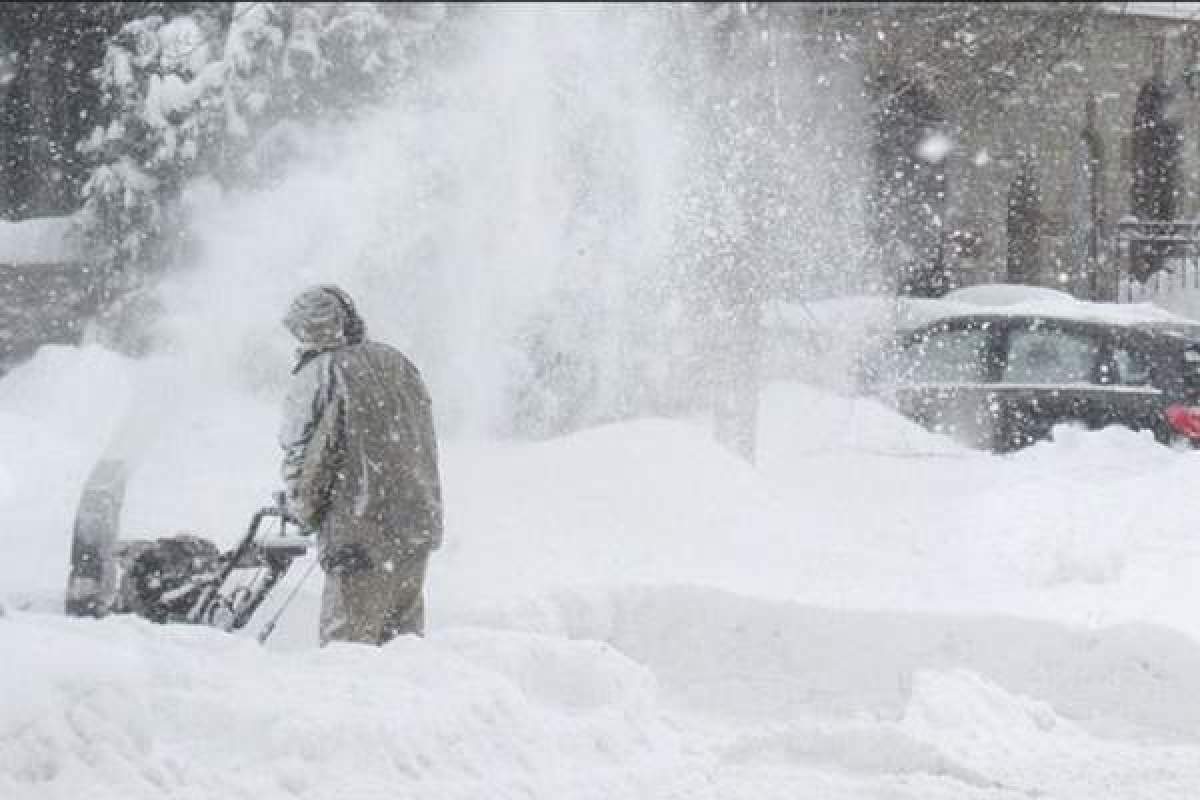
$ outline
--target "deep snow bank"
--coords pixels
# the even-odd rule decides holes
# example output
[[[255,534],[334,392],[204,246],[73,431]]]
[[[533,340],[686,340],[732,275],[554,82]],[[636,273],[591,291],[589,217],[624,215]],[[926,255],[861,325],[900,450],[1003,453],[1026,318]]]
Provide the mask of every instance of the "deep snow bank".
[[[897,720],[905,715],[919,673],[965,671],[981,676],[1013,693],[1037,698],[1060,715],[1101,733],[1150,735],[1200,743],[1200,643],[1178,632],[1138,623],[1091,630],[1006,616],[840,610],[807,606],[718,591],[706,586],[629,586],[605,593],[564,590],[543,599],[543,609],[524,618],[543,633],[575,639],[605,641],[651,670],[669,696],[687,707],[715,715],[745,720],[782,722],[808,716]]]
[[[658,587],[557,597],[560,627],[540,633],[477,627],[443,627],[425,640],[402,640],[380,650],[345,646],[281,654],[208,629],[157,626],[130,618],[91,622],[17,612],[0,620],[0,795],[17,800],[201,797],[559,797],[787,798],[819,786],[826,797],[948,798],[1053,796],[1188,797],[1200,775],[1200,712],[1195,703],[1200,647],[1182,636],[1142,626],[1089,632],[1023,620],[835,611],[737,596],[701,587]]]
[[[129,619],[90,623],[17,614],[0,625],[4,657],[0,678],[0,795],[10,800],[92,797],[97,800],[174,797],[274,798],[279,797],[582,797],[647,796],[660,783],[685,788],[696,781],[684,769],[677,737],[655,714],[650,674],[603,644],[481,632],[449,632],[430,642],[402,641],[383,650],[343,647],[277,657],[245,640],[202,629],[164,628]]]

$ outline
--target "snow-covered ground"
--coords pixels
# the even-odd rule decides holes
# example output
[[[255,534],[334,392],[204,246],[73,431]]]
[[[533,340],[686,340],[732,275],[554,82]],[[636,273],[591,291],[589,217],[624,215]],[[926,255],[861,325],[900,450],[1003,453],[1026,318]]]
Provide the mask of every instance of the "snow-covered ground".
[[[782,382],[764,392],[759,465],[751,468],[717,446],[697,422],[650,419],[611,425],[535,445],[455,440],[443,443],[448,535],[429,577],[430,636],[377,649],[314,646],[319,578],[305,585],[270,645],[201,628],[155,626],[137,619],[73,620],[59,614],[74,506],[87,469],[114,435],[136,467],[123,521],[126,536],[194,530],[228,545],[275,484],[275,399],[172,391],[160,364],[126,361],[99,349],[47,348],[0,383],[0,757],[0,798],[7,800],[178,798],[915,798],[1191,798],[1200,782],[1200,498],[1195,491],[1200,455],[1172,451],[1134,433],[1061,431],[1056,441],[1003,457],[964,450],[867,402]],[[164,416],[126,413],[135,395]]]

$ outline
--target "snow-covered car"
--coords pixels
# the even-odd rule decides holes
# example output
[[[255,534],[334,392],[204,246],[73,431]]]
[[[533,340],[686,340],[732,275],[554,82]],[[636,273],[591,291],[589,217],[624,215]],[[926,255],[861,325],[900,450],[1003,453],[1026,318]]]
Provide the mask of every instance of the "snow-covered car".
[[[933,430],[947,433],[967,444],[1000,452],[1010,451],[1050,437],[1053,427],[1065,423],[1096,429],[1115,424],[1151,432],[1162,443],[1200,442],[1200,328],[1167,320],[1118,321],[1056,314],[991,311],[948,315],[900,334],[874,383],[874,391],[897,410]]]

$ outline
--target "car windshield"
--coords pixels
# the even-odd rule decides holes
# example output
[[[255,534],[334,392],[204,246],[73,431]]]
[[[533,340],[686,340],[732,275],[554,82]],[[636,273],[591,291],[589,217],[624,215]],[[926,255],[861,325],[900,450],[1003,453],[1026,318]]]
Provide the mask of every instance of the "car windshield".
[[[1125,346],[1118,346],[1113,348],[1113,365],[1115,369],[1115,375],[1104,373],[1109,382],[1124,386],[1144,386],[1151,383],[1151,372],[1149,358],[1143,353]]]

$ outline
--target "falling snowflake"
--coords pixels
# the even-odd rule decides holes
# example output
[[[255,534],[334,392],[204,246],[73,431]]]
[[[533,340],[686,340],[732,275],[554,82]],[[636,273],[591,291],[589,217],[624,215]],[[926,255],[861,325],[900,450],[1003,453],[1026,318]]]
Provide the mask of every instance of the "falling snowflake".
[[[954,144],[950,137],[942,133],[934,133],[922,139],[917,149],[917,155],[924,161],[931,163],[942,162],[953,148]]]

